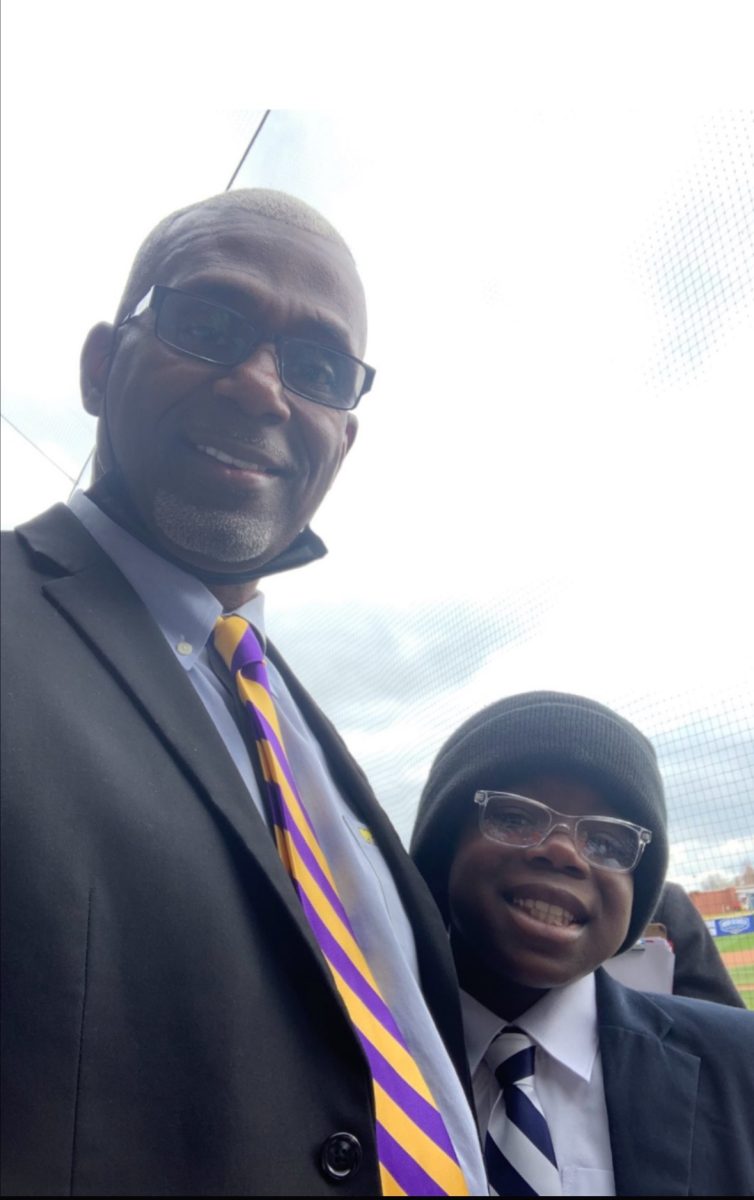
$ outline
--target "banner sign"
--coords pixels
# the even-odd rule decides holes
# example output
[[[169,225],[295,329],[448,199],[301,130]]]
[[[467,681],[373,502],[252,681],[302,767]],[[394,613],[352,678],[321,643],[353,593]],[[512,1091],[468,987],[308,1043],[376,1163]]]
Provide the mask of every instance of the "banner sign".
[[[706,922],[712,934],[716,937],[746,933],[754,933],[754,915],[750,914],[713,919]]]

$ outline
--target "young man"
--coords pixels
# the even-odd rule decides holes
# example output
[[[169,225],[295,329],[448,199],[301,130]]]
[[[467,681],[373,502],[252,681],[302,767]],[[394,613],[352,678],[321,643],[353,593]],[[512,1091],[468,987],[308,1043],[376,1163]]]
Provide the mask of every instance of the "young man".
[[[749,1117],[754,1089],[754,1014],[679,996],[651,996],[622,986],[599,967],[608,958],[633,944],[653,914],[665,873],[668,849],[663,788],[652,745],[630,722],[592,700],[568,694],[535,692],[506,698],[473,716],[453,734],[436,756],[420,804],[410,850],[446,919],[461,983],[467,1048],[492,1194],[637,1195],[750,1194],[754,1179],[754,1154]]]
[[[310,207],[282,193],[243,189],[202,201],[164,219],[139,250],[113,324],[97,324],[83,346],[82,389],[85,408],[98,420],[95,486],[3,537],[3,1193],[10,1195],[347,1195],[464,1193],[485,1186],[477,1133],[460,1076],[468,1079],[457,990],[447,939],[427,889],[339,736],[265,637],[260,577],[305,564],[325,552],[308,525],[355,439],[355,407],[374,375],[365,363],[366,311],[362,286],[349,250],[331,225]]]

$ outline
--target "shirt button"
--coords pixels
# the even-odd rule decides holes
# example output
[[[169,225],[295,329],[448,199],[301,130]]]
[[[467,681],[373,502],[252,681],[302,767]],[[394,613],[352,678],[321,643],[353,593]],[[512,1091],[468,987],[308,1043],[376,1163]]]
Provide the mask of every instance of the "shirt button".
[[[176,648],[178,653],[182,655],[190,655],[193,650],[192,644],[183,640],[177,643]]]
[[[347,1132],[338,1132],[327,1138],[321,1149],[321,1167],[324,1175],[335,1182],[343,1182],[355,1173],[359,1168],[362,1157],[362,1150],[359,1140],[353,1135]]]

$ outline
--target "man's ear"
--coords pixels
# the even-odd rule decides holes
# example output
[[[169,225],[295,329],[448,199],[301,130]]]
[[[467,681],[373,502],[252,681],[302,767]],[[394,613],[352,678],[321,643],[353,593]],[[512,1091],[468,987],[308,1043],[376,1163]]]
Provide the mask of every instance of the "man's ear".
[[[99,418],[101,410],[114,348],[114,330],[112,324],[101,322],[92,328],[86,338],[82,349],[80,363],[80,383],[83,407],[91,415]]]
[[[356,416],[353,412],[348,412],[346,415],[345,442],[344,457],[351,448],[355,440],[358,429],[358,420]]]
[[[354,413],[350,411],[344,414],[346,419],[344,425],[342,438],[338,460],[327,488],[331,487],[341,468],[344,460],[352,446],[358,430],[358,421]]]

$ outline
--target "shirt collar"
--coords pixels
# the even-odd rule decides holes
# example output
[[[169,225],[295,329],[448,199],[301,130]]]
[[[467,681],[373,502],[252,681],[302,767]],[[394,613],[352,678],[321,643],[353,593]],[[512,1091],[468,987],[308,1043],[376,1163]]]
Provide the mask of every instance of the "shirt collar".
[[[467,1056],[472,1077],[478,1068],[492,1040],[508,1022],[502,1021],[500,1017],[485,1006],[469,993],[460,989],[464,1033]]]
[[[472,1077],[478,1068],[492,1039],[508,1024],[514,1024],[528,1034],[546,1053],[587,1082],[590,1078],[598,1050],[597,1017],[594,973],[590,974],[564,987],[552,988],[533,1006],[513,1022],[506,1022],[471,995],[461,990],[462,1013],[468,1060]]]
[[[217,620],[223,611],[220,601],[195,577],[162,558],[112,520],[84,492],[78,491],[70,499],[69,506],[91,535],[119,569],[137,593],[164,635],[178,662],[187,670],[191,669],[207,644]],[[259,592],[236,611],[251,623],[264,642],[264,596]]]

